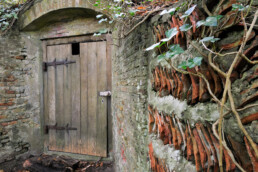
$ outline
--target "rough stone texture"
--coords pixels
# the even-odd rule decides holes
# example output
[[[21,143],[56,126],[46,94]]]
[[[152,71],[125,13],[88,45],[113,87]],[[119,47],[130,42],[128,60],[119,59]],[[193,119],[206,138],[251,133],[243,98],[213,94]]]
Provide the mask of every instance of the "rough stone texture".
[[[88,14],[92,17],[96,14],[89,5],[86,1],[80,0],[65,1],[61,0],[46,1],[39,0],[21,16],[20,27],[30,32],[19,32],[15,30],[11,32],[6,37],[0,37],[0,157],[0,163],[13,160],[24,153],[33,154],[43,151],[43,137],[40,125],[42,120],[40,111],[42,101],[40,96],[42,81],[42,72],[41,68],[42,56],[42,52],[40,38],[50,38],[94,33],[105,26],[101,25],[96,26],[96,18],[86,18]],[[217,105],[213,102],[199,103],[192,106],[171,96],[163,97],[158,97],[151,87],[150,81],[152,77],[151,71],[156,65],[168,67],[171,65],[168,62],[156,60],[157,54],[150,52],[145,52],[144,49],[154,43],[152,29],[152,25],[156,25],[161,22],[167,22],[169,15],[165,16],[156,15],[141,25],[127,37],[121,40],[117,40],[119,33],[117,30],[114,34],[114,53],[112,59],[112,72],[113,76],[112,91],[112,107],[114,143],[114,150],[115,166],[117,171],[150,171],[148,155],[148,144],[152,141],[156,156],[164,159],[171,170],[186,171],[195,171],[194,167],[190,162],[186,162],[182,155],[170,145],[165,145],[155,136],[149,136],[148,132],[147,105],[150,104],[159,110],[164,112],[170,115],[174,113],[183,121],[189,120],[192,125],[198,121],[205,121],[214,122],[218,117]],[[225,121],[225,131],[239,141],[242,141],[242,135],[238,128],[232,114]],[[233,85],[234,96],[239,101],[246,97],[246,94],[240,95],[238,93],[244,91],[250,87],[255,81],[249,82],[239,79]],[[174,65],[178,65],[182,60],[186,60],[190,57],[189,54],[196,56],[200,56],[192,47],[188,47],[187,51],[181,55],[173,58]],[[64,17],[65,21],[59,21],[55,19],[61,16],[55,12],[63,11],[68,8],[76,7],[91,8],[88,13],[83,10],[75,12],[71,11]],[[247,129],[257,143],[257,120],[247,125]],[[257,108],[242,112],[241,117],[257,112]],[[72,16],[75,17],[75,14],[83,14],[83,17],[68,19]],[[243,74],[243,77],[248,76],[252,68]],[[50,20],[45,19],[50,15],[54,17]],[[247,94],[252,95],[253,91]],[[46,27],[44,25],[52,23]],[[227,61],[224,63],[231,63]]]
[[[109,12],[104,10],[100,11],[100,8],[94,7],[94,2],[87,1],[83,0],[71,0],[67,1],[63,0],[38,0],[31,2],[34,4],[30,7],[26,8],[23,15],[22,15],[20,20],[22,21],[19,26],[21,29],[25,29],[32,30],[38,29],[38,27],[32,26],[29,25],[34,22],[38,19],[40,19],[41,27],[45,25],[50,22],[53,23],[57,21],[59,21],[59,19],[52,18],[45,18],[45,15],[48,14],[57,12],[58,13],[63,9],[67,9],[71,8],[78,9],[88,9],[85,15],[87,17],[92,16],[93,13],[100,12],[102,13]],[[54,22],[52,21],[50,20],[54,20]]]
[[[256,72],[258,68],[258,65],[256,65],[251,68],[245,72],[243,73],[243,77],[235,81],[232,86],[233,95],[235,99],[234,98],[237,107],[245,100],[254,95],[257,94],[257,88],[255,88],[255,84],[256,86],[258,82],[257,74],[255,74],[255,70]],[[231,112],[231,114],[227,116],[227,120],[225,120],[225,132],[229,133],[233,137],[240,142],[243,142],[243,138],[244,134],[243,133],[238,126],[235,116]],[[257,120],[256,120],[251,123],[246,125],[245,126],[245,127],[247,131],[255,142],[258,143],[258,136],[257,138],[258,131]],[[239,113],[241,118],[258,112],[258,106],[251,108],[243,111]],[[254,101],[249,103],[249,105],[252,104],[257,104],[258,100],[256,98]],[[252,79],[253,80],[247,80],[252,76],[257,76]]]
[[[39,127],[40,125],[39,106],[39,100],[38,87],[30,81],[37,80],[38,66],[35,62],[36,62],[35,56],[31,54],[32,52],[28,46],[25,46],[25,42],[17,31],[13,31],[8,35],[0,38],[0,97],[0,163],[17,158],[15,157],[28,151],[33,147],[36,152],[40,147],[39,142],[41,138],[35,139],[40,133]]]
[[[175,150],[175,148],[171,145],[164,145],[163,142],[154,135],[150,135],[150,140],[152,143],[154,151],[155,156],[160,159],[165,161],[165,162],[167,165],[167,169],[171,170],[169,171],[174,171],[183,172],[188,171],[195,172],[196,170],[195,165],[185,159],[182,155],[181,151],[179,150]]]
[[[188,121],[192,127],[198,122],[205,123],[207,122],[213,124],[219,117],[218,104],[210,100],[203,103],[198,102],[197,104],[187,105],[186,100],[182,101],[170,95],[166,96],[160,95],[152,88],[153,74],[153,69],[157,66],[164,68],[170,69],[172,64],[177,67],[181,62],[190,59],[188,58],[203,56],[192,46],[188,44],[186,50],[181,55],[176,55],[170,60],[159,60],[156,54],[154,59],[150,60],[149,67],[148,94],[148,102],[151,106],[164,114],[164,116],[171,116],[176,115],[179,119],[185,123]],[[241,78],[232,83],[232,89],[237,108],[245,99],[256,94],[257,96],[257,71],[257,65],[252,68],[244,68],[244,71],[238,71]],[[173,158],[177,158],[177,154],[176,150],[170,149],[171,144],[163,145],[159,138],[159,133],[154,136],[149,137],[149,142],[152,143],[155,156],[159,159],[166,162],[166,167],[170,167],[170,170],[181,171],[194,171],[193,166],[192,165],[186,166],[184,160],[183,155],[179,156],[179,161],[173,161]],[[244,145],[243,140],[243,132],[240,130],[233,114],[228,114],[224,123],[224,129],[225,133],[233,137],[237,141]],[[157,26],[165,25],[165,29],[167,22],[172,19],[165,16],[161,16],[157,15],[151,18],[151,24]],[[253,121],[252,123],[245,125],[248,132],[255,142],[258,143],[257,138],[257,121]],[[226,70],[232,64],[233,54],[232,57],[218,59],[217,63]],[[241,38],[241,34],[238,33],[238,37],[234,36],[237,34],[230,32],[226,38],[223,38],[219,44],[224,44],[228,41],[235,41]],[[257,113],[257,107],[246,110],[240,113],[240,117],[242,118],[251,114]],[[197,40],[192,42],[201,49],[205,54],[206,52],[199,43]],[[251,105],[257,103],[257,97],[255,101],[249,102]],[[230,108],[229,101],[225,104]],[[159,51],[165,52],[160,47]],[[235,50],[230,49],[230,53]],[[170,153],[175,156],[170,157]],[[246,48],[248,48],[248,44]]]
[[[115,53],[112,60],[113,77],[112,90],[112,110],[114,126],[113,130],[116,168],[117,171],[148,171],[149,168],[147,155],[148,149],[148,142],[147,137],[148,133],[147,126],[147,90],[148,68],[148,61],[151,56],[143,50],[151,44],[151,33],[146,23],[139,27],[131,34],[123,40],[114,42],[117,46],[114,51]],[[116,37],[118,33],[113,35]]]
[[[29,26],[36,27],[39,30],[23,32],[18,30],[18,28],[23,22],[23,17],[26,13],[22,15],[20,19],[14,27],[14,30],[8,32],[8,35],[0,37],[0,163],[16,159],[18,156],[28,154],[37,154],[43,152],[44,136],[42,132],[41,123],[43,121],[42,112],[42,88],[42,59],[43,55],[42,48],[42,43],[40,39],[45,38],[59,37],[95,33],[106,26],[103,24],[98,24],[96,19],[89,15],[90,18],[85,18],[85,16],[75,16],[71,14],[79,14],[83,11],[85,13],[87,9],[78,8],[73,11],[74,12],[68,11],[66,17],[70,18],[68,14],[72,15],[70,19],[65,22],[57,22],[46,25],[41,28],[35,22]],[[26,11],[29,12],[34,9],[34,5]],[[55,13],[51,15],[55,18]],[[42,16],[40,20],[45,20]]]

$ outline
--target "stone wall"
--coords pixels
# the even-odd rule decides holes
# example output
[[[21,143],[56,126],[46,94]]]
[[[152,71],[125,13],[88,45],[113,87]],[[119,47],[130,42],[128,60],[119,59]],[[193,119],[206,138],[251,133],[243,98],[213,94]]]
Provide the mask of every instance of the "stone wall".
[[[181,33],[170,41],[168,45],[179,44],[184,50],[183,54],[173,56],[172,60],[158,59],[158,55],[163,53],[170,47],[165,44],[148,53],[144,49],[166,37],[164,33],[182,22],[177,14],[172,18],[170,14],[161,16],[158,14],[153,16],[124,39],[115,42],[116,49],[113,59],[113,87],[112,104],[114,127],[115,160],[117,171],[204,171],[211,169],[215,171],[218,167],[218,159],[219,141],[211,126],[219,119],[218,105],[209,95],[207,86],[203,80],[190,74],[183,74],[175,70],[181,62],[195,57],[204,56],[193,45],[197,46],[203,53],[208,53],[196,39],[200,37],[201,30],[188,31],[188,35],[183,37]],[[233,158],[248,171],[252,171],[253,166],[248,144],[239,128],[234,115],[229,113],[225,118],[224,124],[225,138],[235,158],[231,157],[224,149],[223,155],[224,169],[228,171],[238,169],[233,162]],[[239,61],[231,78],[233,83],[232,88],[237,107],[242,107],[249,104],[257,104],[257,66],[249,66],[243,61]],[[224,87],[224,79],[208,65],[207,59],[204,59],[201,66],[186,70],[193,73],[200,72],[207,78],[213,92],[220,100]],[[227,30],[221,33],[221,40],[217,42],[219,47],[226,47],[222,54],[237,50],[237,42],[243,34],[243,30],[236,26],[229,34]],[[244,52],[251,59],[257,58],[255,47],[257,46],[257,39],[252,33]],[[243,122],[246,128],[253,140],[257,143],[257,121]],[[216,59],[215,63],[224,70],[228,69],[234,56],[228,56]],[[244,121],[245,117],[252,115],[257,116],[257,106],[240,112],[240,117]],[[199,6],[194,15],[204,16],[204,10]],[[146,61],[147,65],[140,65],[140,60]],[[231,15],[227,10],[223,8],[225,15]],[[118,33],[115,33],[113,39],[118,39]],[[229,107],[229,101],[225,104]],[[192,41],[191,45],[188,39]]]
[[[104,28],[107,28],[105,23],[99,24],[94,15],[98,14],[85,3],[81,1],[74,0],[72,3],[65,3],[61,4],[60,1],[51,1],[51,3],[46,3],[46,1],[35,1],[20,17],[13,27],[13,30],[9,31],[7,35],[0,37],[0,126],[0,168],[11,168],[17,158],[33,154],[41,154],[44,150],[44,137],[42,129],[42,124],[44,119],[42,111],[43,104],[42,97],[43,89],[42,68],[42,62],[43,56],[42,43],[41,39],[47,39],[57,37],[66,37],[92,34]],[[77,158],[97,159],[97,157],[78,156]],[[34,10],[40,8],[42,12],[35,16]],[[111,142],[109,138],[109,150],[112,150]],[[30,27],[22,30],[17,29],[28,26]],[[33,19],[28,22],[28,18]],[[3,162],[8,162],[3,164]]]
[[[171,25],[172,20],[170,15],[161,16],[157,14],[139,26],[129,35],[123,39],[118,39],[122,27],[117,29],[113,34],[114,47],[112,61],[112,106],[113,128],[113,150],[110,154],[114,156],[117,171],[146,171],[157,170],[157,167],[165,169],[180,171],[195,171],[198,163],[200,168],[207,168],[206,160],[210,160],[207,155],[207,159],[196,160],[192,146],[193,142],[202,145],[204,140],[211,140],[209,144],[216,146],[218,141],[212,133],[210,124],[214,123],[219,118],[218,105],[207,96],[207,91],[201,79],[178,73],[170,66],[177,66],[183,60],[187,60],[193,56],[202,56],[199,52],[185,40],[181,42],[172,40],[176,43],[182,43],[185,52],[176,56],[171,60],[157,60],[157,56],[163,52],[165,46],[147,53],[145,49],[158,41],[158,34],[164,37],[164,33]],[[92,29],[100,30],[105,25],[96,26],[97,20],[93,18],[69,18],[69,15],[86,14],[84,10],[74,12],[72,9],[66,17],[66,22],[54,21],[46,21],[42,24],[54,24],[43,27],[39,21],[45,16],[52,15],[54,11],[62,11],[65,15],[67,7],[89,7],[81,0],[73,0],[71,5],[56,0],[48,4],[44,1],[34,6],[22,18],[23,26],[28,32],[20,32],[13,30],[8,35],[0,37],[0,141],[0,163],[14,160],[25,153],[30,154],[43,152],[43,137],[41,133],[41,124],[42,118],[40,114],[41,100],[42,71],[41,67],[42,55],[40,38],[53,38],[63,36],[69,36],[85,34],[93,34]],[[243,67],[244,71],[239,71],[232,88],[237,106],[242,104],[257,103],[257,66]],[[231,113],[225,119],[225,128],[226,134],[233,138],[232,143],[240,146],[245,158],[245,168],[251,168],[250,159],[246,150],[242,132],[238,129],[235,119]],[[247,131],[257,143],[257,120],[246,124]],[[247,53],[250,57],[255,54],[257,45],[254,37],[249,40]],[[240,112],[242,117],[257,113],[257,107]],[[226,68],[232,61],[217,58],[219,64]],[[216,94],[220,97],[223,84],[220,78]],[[226,37],[219,42],[220,46],[228,44],[232,39]],[[230,37],[241,36],[242,30],[237,30]],[[169,86],[169,81],[178,83],[178,87]],[[34,11],[44,8],[37,16]],[[215,72],[212,83],[216,84],[214,78],[219,77]],[[197,91],[201,90],[203,94],[193,95]],[[202,153],[206,151],[202,146]],[[196,145],[195,151],[200,148]],[[160,84],[161,78],[164,85]],[[232,162],[229,157],[227,162]],[[212,149],[214,157],[215,149]],[[234,165],[228,167],[233,169]],[[91,17],[96,14],[91,13]],[[197,41],[193,44],[198,45]],[[88,25],[94,23],[85,29]]]
[[[148,146],[147,111],[147,89],[148,69],[149,59],[151,58],[151,54],[144,51],[145,48],[152,42],[151,31],[147,22],[136,29],[134,32],[124,39],[117,41],[118,33],[114,33],[114,55],[112,61],[112,71],[113,75],[112,86],[112,105],[114,142],[116,170],[119,171],[148,171],[149,167],[147,154],[148,150],[147,144]]]
[[[190,74],[199,72],[206,77],[212,92],[220,99],[225,86],[224,78],[208,65],[207,60],[203,54],[209,54],[196,39],[200,38],[201,28],[197,29],[189,30],[185,36],[181,33],[174,37],[169,43],[155,49],[156,57],[150,61],[149,66],[148,95],[148,110],[149,150],[150,164],[152,171],[204,171],[218,168],[218,154],[215,152],[219,150],[219,141],[211,125],[215,123],[219,117],[218,105],[209,94],[207,85],[203,79]],[[244,138],[244,133],[240,130],[235,117],[231,112],[225,117],[224,126],[225,138],[228,145],[234,156],[230,157],[228,153],[224,149],[223,158],[224,167],[226,171],[238,169],[233,162],[234,157],[245,170],[250,171],[255,167],[249,143]],[[233,93],[236,107],[240,108],[248,105],[257,103],[257,65],[249,65],[243,60],[239,60],[231,77]],[[168,14],[163,16],[157,15],[151,18],[151,26],[155,35],[155,43],[166,37],[164,33],[168,30],[174,27],[184,25],[179,13],[172,16]],[[235,43],[242,38],[243,33],[243,29],[233,25],[230,32],[227,30],[222,32],[218,37],[222,36],[216,45],[220,48],[226,48],[221,53],[236,51],[239,44]],[[257,116],[258,107],[254,107],[243,111],[239,112],[241,120],[253,140],[257,143],[257,121],[251,117]],[[254,35],[256,29],[254,29],[243,52],[251,59],[257,59],[256,53],[257,39]],[[199,57],[203,57],[202,65],[197,67],[187,69],[186,72],[180,72],[177,68],[182,61],[186,61],[194,57]],[[158,55],[162,54],[168,50],[170,45],[178,44],[184,49],[183,53],[174,55],[171,59],[158,59]],[[215,59],[215,64],[219,66],[224,70],[228,69],[232,62],[233,56],[226,56]],[[196,10],[192,15],[189,22],[194,22],[194,17],[199,18],[204,15],[204,10],[199,5]],[[225,9],[222,10],[226,16],[231,14]],[[229,101],[225,104],[230,107]],[[224,19],[225,24],[229,24]],[[199,47],[199,51],[194,47]],[[245,121],[249,116],[249,121]]]
[[[39,87],[35,84],[38,80],[37,73],[38,66],[36,63],[36,52],[31,51],[29,47],[25,46],[25,41],[17,31],[12,31],[7,35],[0,38],[0,103],[0,163],[14,159],[21,154],[29,151],[33,146],[33,151],[36,152],[40,149],[40,133],[39,126],[40,128],[39,101]]]

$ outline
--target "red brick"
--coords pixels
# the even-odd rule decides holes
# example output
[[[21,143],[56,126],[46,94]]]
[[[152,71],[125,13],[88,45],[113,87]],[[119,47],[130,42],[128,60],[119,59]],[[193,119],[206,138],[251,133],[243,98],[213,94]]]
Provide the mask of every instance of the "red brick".
[[[0,106],[0,110],[6,110],[8,108],[6,106],[2,106],[1,108]]]
[[[5,93],[8,94],[15,94],[17,92],[13,90],[5,90]]]
[[[7,102],[5,103],[0,103],[0,106],[11,106],[15,104],[12,102]]]
[[[4,115],[0,115],[0,119],[5,119],[7,117]]]
[[[23,55],[19,55],[19,56],[14,57],[19,60],[23,60],[27,57]]]
[[[12,75],[10,75],[4,78],[4,82],[14,82],[16,80],[14,76]]]
[[[24,123],[30,121],[27,119],[23,119],[20,121]]]
[[[13,125],[17,124],[17,121],[10,121],[12,122],[7,122],[1,123],[2,126],[6,126]]]

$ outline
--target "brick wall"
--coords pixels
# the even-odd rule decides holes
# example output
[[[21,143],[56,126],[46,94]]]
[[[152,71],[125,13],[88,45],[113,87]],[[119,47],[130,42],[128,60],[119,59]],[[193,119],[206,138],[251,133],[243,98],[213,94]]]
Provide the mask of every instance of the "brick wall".
[[[204,171],[208,169],[213,169],[216,171],[218,164],[216,152],[219,148],[218,140],[212,130],[211,124],[215,123],[219,117],[218,106],[209,96],[205,85],[202,79],[175,71],[172,66],[177,66],[183,61],[195,57],[203,56],[191,45],[187,43],[186,38],[179,35],[170,41],[171,44],[178,44],[185,49],[184,53],[175,56],[170,60],[158,60],[158,55],[165,52],[168,47],[164,45],[151,52],[145,52],[144,49],[150,45],[157,43],[159,39],[165,38],[165,32],[172,27],[170,23],[176,20],[181,21],[178,16],[172,19],[171,15],[165,15],[161,16],[157,14],[143,24],[127,37],[125,39],[115,42],[116,49],[113,58],[113,82],[112,109],[114,126],[113,130],[114,134],[115,160],[117,171]],[[257,103],[257,88],[255,91],[257,76],[257,65],[249,66],[242,61],[243,65],[241,69],[237,69],[232,77],[234,81],[232,85],[233,95],[237,106]],[[252,165],[251,161],[252,153],[248,153],[249,144],[244,138],[243,132],[240,130],[232,113],[225,118],[224,125],[225,136],[230,144],[230,148],[238,162],[247,170],[252,169]],[[209,82],[215,94],[220,98],[223,91],[223,79],[203,60],[202,65],[188,70],[200,71],[210,76]],[[254,141],[257,143],[257,120],[252,120],[243,124]],[[252,36],[244,52],[254,59],[258,56],[254,54],[257,44],[257,38]],[[233,158],[225,151],[223,157],[224,168],[228,171],[238,169],[233,162]],[[257,116],[258,107],[254,107],[239,113],[242,120],[251,116]],[[234,43],[236,37],[242,34],[242,30],[237,30],[230,36],[220,40],[222,45],[229,40]],[[228,68],[232,59],[228,58],[217,59],[217,64]],[[206,53],[205,49],[201,47],[194,37],[190,37],[193,43],[201,48]],[[118,34],[114,34],[114,39],[117,39]],[[152,40],[153,36],[156,41]]]
[[[145,52],[144,49],[154,43],[153,26],[167,29],[169,22],[171,22],[171,15],[166,15],[162,16],[156,15],[141,25],[127,37],[121,40],[117,39],[119,34],[119,28],[113,33],[114,43],[114,48],[112,60],[112,104],[114,156],[117,171],[150,171],[151,165],[155,171],[156,166],[162,166],[171,170],[193,171],[196,169],[194,159],[187,161],[187,157],[182,156],[181,146],[183,145],[182,138],[180,143],[173,143],[171,135],[165,126],[169,126],[170,119],[174,120],[173,123],[177,135],[180,136],[180,124],[185,131],[189,125],[189,132],[193,130],[197,139],[198,137],[197,131],[200,125],[207,123],[213,123],[218,117],[217,104],[207,99],[206,102],[190,103],[171,94],[159,94],[159,89],[155,89],[152,83],[155,82],[153,71],[157,66],[161,69],[171,70],[167,61],[157,61],[157,55],[153,52]],[[37,150],[42,153],[43,138],[40,134],[40,85],[42,84],[40,68],[42,53],[40,47],[41,45],[38,34],[47,34],[38,32],[18,33],[18,31],[13,31],[8,35],[0,38],[0,163],[13,160],[19,156],[26,152],[33,153]],[[244,77],[240,78],[234,83],[232,88],[234,96],[240,103],[250,96],[258,92],[250,84],[255,84],[257,77],[257,65],[243,74]],[[238,130],[234,117],[230,116],[225,122],[225,131],[238,141],[244,143],[242,133]],[[192,56],[201,56],[194,50],[192,46],[188,46],[186,52],[173,58],[174,65],[178,65],[182,61]],[[245,127],[257,143],[257,120]],[[153,131],[154,122],[153,118],[160,118],[164,118],[163,126],[159,126],[163,131]],[[241,112],[241,117],[257,112],[257,108]],[[33,17],[33,11],[42,6],[38,4],[27,14]],[[147,110],[148,105],[157,113],[154,114]],[[51,28],[46,28],[45,32],[51,33]],[[209,131],[210,126],[208,125],[203,128]],[[42,13],[38,16],[34,16],[33,20],[44,14]],[[25,21],[26,25],[30,24],[32,21]],[[47,6],[46,1],[41,1]],[[52,29],[57,28],[56,24]],[[49,9],[54,4],[50,4]],[[57,6],[52,8],[57,10]],[[161,75],[157,77],[165,78]],[[56,4],[57,0],[52,2]],[[72,27],[67,29],[71,31]],[[197,121],[201,123],[196,125]],[[210,137],[214,136],[210,133]],[[165,92],[167,87],[164,87]]]
[[[35,57],[28,55],[28,50],[25,45],[25,42],[17,31],[12,31],[8,35],[0,37],[0,163],[7,161],[14,160],[17,156],[29,151],[32,144],[31,140],[35,139],[34,143],[39,147],[38,141],[41,139],[33,137],[39,134],[39,99],[34,99],[31,95],[38,96],[31,88],[34,84],[29,81],[39,81],[33,76],[39,73],[34,71],[36,67],[33,63]],[[36,119],[34,115],[37,115]]]
[[[18,133],[18,127],[22,127],[27,120],[28,120],[28,116],[26,116],[25,110],[30,107],[26,107],[28,99],[25,90],[25,86],[24,75],[26,75],[26,71],[23,68],[23,61],[26,60],[26,49],[23,48],[19,35],[12,34],[12,36],[0,37],[0,72],[1,70],[0,79],[0,151],[1,156],[0,163],[4,161],[11,160],[17,155],[24,152],[28,151],[29,144],[21,138]]]
[[[147,117],[146,112],[147,106],[147,91],[148,65],[150,54],[143,51],[150,44],[152,37],[150,37],[151,33],[147,24],[143,24],[129,36],[118,42],[114,38],[114,48],[115,46],[114,55],[112,61],[113,82],[112,95],[112,102],[113,126],[115,154],[115,162],[117,165],[117,171],[148,171],[147,146],[148,142],[147,133]]]

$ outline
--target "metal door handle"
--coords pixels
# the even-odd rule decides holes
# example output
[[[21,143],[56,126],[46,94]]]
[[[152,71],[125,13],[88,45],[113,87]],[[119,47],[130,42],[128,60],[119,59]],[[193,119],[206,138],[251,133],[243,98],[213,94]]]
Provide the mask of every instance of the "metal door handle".
[[[104,97],[105,97],[111,96],[111,91],[102,91],[104,92],[99,92],[99,96]]]

